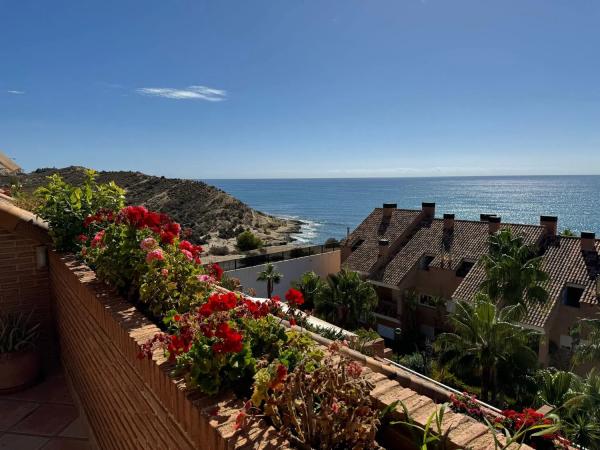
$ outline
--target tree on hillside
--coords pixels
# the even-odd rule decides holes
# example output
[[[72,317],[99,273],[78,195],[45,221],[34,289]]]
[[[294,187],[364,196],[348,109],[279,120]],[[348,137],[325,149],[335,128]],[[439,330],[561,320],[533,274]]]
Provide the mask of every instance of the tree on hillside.
[[[257,278],[257,281],[265,281],[267,284],[267,297],[270,299],[272,296],[274,285],[279,283],[283,277],[283,276],[275,267],[272,263],[267,263],[264,271],[260,272]]]
[[[372,285],[361,279],[358,273],[342,269],[339,273],[329,275],[326,283],[315,300],[315,312],[328,321],[350,330],[357,328],[362,323],[368,323],[372,321],[372,313],[378,302],[378,297]]]
[[[313,270],[305,273],[297,280],[295,280],[291,283],[292,287],[300,291],[304,297],[304,304],[302,305],[302,309],[312,310],[315,304],[315,300],[325,285],[325,283]]]
[[[541,268],[541,258],[536,256],[535,246],[525,245],[522,237],[514,235],[510,229],[504,229],[490,236],[489,243],[489,253],[483,256],[483,263],[486,275],[486,279],[482,285],[482,290],[489,298],[500,306],[522,304],[527,299],[538,302],[545,302],[549,296],[543,284],[548,280],[548,276]]]
[[[486,297],[481,295],[473,302],[457,302],[455,311],[449,318],[455,332],[439,334],[433,346],[439,353],[439,363],[456,373],[477,373],[481,381],[481,397],[483,401],[495,401],[498,393],[498,369],[508,370],[517,360],[524,367],[537,365],[537,353],[530,348],[529,343],[534,332],[523,328],[515,323],[524,315],[523,305],[511,305],[500,308]]]

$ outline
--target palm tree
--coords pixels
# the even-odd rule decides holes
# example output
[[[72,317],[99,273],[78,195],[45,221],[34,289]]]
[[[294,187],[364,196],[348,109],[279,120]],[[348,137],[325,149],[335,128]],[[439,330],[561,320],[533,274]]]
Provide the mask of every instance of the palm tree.
[[[369,323],[372,319],[372,313],[378,302],[377,294],[371,284],[361,279],[358,273],[342,269],[339,273],[329,275],[326,283],[315,300],[316,313],[325,319],[347,329],[356,329],[360,323]]]
[[[490,299],[502,306],[507,305],[524,304],[524,298],[543,303],[547,300],[548,294],[543,285],[548,279],[548,275],[541,269],[541,257],[536,257],[535,247],[524,244],[523,239],[513,234],[510,229],[503,229],[489,238],[489,253],[483,257],[483,263],[486,274],[486,279],[482,285],[482,291],[488,295]]]
[[[600,374],[593,369],[585,379],[581,380],[574,389],[577,393],[564,403],[564,410],[560,415],[563,420],[565,430],[569,438],[575,443],[582,447],[595,450],[600,449]]]
[[[576,364],[581,364],[600,360],[600,319],[581,319],[572,331],[572,335],[575,339],[576,343],[573,361]]]
[[[270,299],[272,296],[274,285],[279,283],[283,277],[283,276],[275,267],[272,263],[267,263],[264,271],[260,272],[257,278],[257,281],[266,281],[267,285],[267,297]]]
[[[532,367],[537,364],[537,355],[528,345],[534,332],[524,329],[515,323],[524,315],[524,309],[522,305],[510,305],[501,309],[485,296],[480,295],[473,303],[459,301],[456,305],[456,312],[449,318],[455,332],[440,334],[434,343],[434,347],[440,354],[439,361],[442,366],[446,366],[456,372],[476,371],[480,375],[481,383],[481,396],[484,401],[496,401],[498,382],[498,365],[510,368],[511,364],[503,364],[517,359]]]
[[[302,305],[302,309],[312,310],[314,307],[316,297],[319,295],[325,284],[323,280],[313,271],[303,273],[299,280],[295,280],[291,283],[292,287],[302,292],[304,299],[304,304]]]
[[[538,370],[537,379],[538,391],[536,397],[538,404],[545,404],[556,408],[560,408],[575,395],[576,386],[579,384],[579,379],[575,373],[551,369]]]

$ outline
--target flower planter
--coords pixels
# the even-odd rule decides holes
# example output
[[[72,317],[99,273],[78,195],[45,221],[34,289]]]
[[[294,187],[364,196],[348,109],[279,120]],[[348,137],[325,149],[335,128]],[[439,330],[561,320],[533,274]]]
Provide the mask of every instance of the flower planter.
[[[0,355],[0,394],[11,393],[27,388],[37,381],[41,367],[39,354],[35,351],[25,351],[27,352],[4,353]]]

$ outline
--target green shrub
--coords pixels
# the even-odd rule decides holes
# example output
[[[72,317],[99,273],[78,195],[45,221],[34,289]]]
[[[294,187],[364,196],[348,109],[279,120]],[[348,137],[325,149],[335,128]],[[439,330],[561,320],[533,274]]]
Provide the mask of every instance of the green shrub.
[[[89,216],[101,210],[116,212],[123,207],[125,198],[123,189],[119,187],[113,182],[105,184],[96,184],[96,172],[92,170],[85,170],[85,179],[81,186],[74,186],[65,182],[57,173],[49,177],[49,184],[36,190],[35,196],[43,202],[35,211],[40,217],[48,222],[50,227],[50,233],[57,251],[72,251],[78,248],[76,237],[85,233],[84,220]]]
[[[214,245],[209,248],[209,254],[217,256],[224,256],[229,254],[229,248],[225,245],[220,246],[218,245]]]
[[[242,251],[247,251],[257,249],[262,247],[263,243],[261,239],[256,236],[249,230],[243,232],[238,235],[236,240],[238,249]]]

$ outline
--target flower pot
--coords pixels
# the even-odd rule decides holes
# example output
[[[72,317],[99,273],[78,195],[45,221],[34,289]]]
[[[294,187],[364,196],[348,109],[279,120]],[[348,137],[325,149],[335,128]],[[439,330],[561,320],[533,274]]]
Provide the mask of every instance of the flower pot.
[[[41,366],[39,354],[35,351],[26,351],[22,352],[18,352],[4,353],[0,354],[0,394],[15,392],[26,388],[35,383],[39,375]]]

